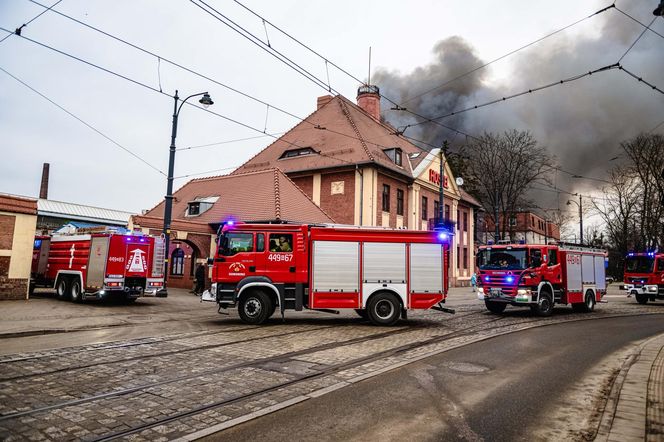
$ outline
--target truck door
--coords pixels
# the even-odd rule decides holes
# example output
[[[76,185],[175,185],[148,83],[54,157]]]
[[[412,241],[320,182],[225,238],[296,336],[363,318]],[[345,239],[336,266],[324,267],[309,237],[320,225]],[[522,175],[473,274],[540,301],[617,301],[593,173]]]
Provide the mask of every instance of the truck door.
[[[296,282],[298,264],[305,265],[304,263],[298,263],[297,254],[296,252],[303,246],[299,243],[303,240],[297,231],[288,232],[268,232],[267,235],[264,254],[265,260],[264,274],[274,282],[283,283],[292,283]]]
[[[221,239],[222,243],[218,251],[218,255],[215,260],[215,270],[217,273],[216,277],[229,282],[237,282],[247,276],[257,275],[256,260],[255,239],[258,234],[251,232],[230,231],[225,233]]]

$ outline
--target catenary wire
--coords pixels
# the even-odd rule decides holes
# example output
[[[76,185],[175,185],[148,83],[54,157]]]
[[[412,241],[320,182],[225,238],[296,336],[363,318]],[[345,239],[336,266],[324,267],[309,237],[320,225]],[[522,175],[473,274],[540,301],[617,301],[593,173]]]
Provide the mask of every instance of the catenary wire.
[[[76,23],[135,49],[186,71],[199,77],[210,81],[229,90],[254,101],[267,106],[305,123],[315,126],[315,124],[278,106],[272,104],[230,86],[194,70],[154,52],[145,49],[135,44],[111,34],[99,28],[90,25],[82,21],[56,10],[51,11],[63,17]],[[435,123],[454,132],[455,134],[460,133],[470,138],[477,139],[471,135],[459,130],[440,123]],[[354,136],[331,130],[325,129],[331,132],[350,138],[358,139]],[[27,0],[46,9],[48,7],[34,0]],[[364,141],[382,148],[387,147],[365,140]],[[422,118],[426,118],[417,114],[413,114]],[[177,149],[184,150],[187,148]],[[162,92],[160,88],[159,92]],[[424,144],[429,144],[422,142]]]
[[[434,91],[444,87],[452,83],[490,65],[538,43],[548,38],[566,30],[580,23],[615,7],[614,3],[588,16],[582,18],[574,22],[548,34],[520,47],[494,59],[481,65],[480,65],[441,84],[412,97],[400,103],[402,105],[408,102],[421,97]]]
[[[265,134],[251,137],[239,138],[240,139],[227,140],[211,143],[199,145],[190,146],[181,148],[176,148],[176,151],[183,151],[208,147],[227,144],[257,139],[272,136],[281,135],[286,132],[277,132],[275,133]]]
[[[646,31],[650,29],[650,28],[657,18],[658,17],[654,17],[650,23],[641,33],[636,39],[623,54],[619,59],[618,62],[619,64],[623,59],[632,49],[641,38],[642,38]]]
[[[108,136],[90,124],[68,110],[41,92],[37,90],[2,67],[0,65],[0,70],[24,86],[40,96],[87,127],[103,137],[141,162],[156,171],[165,176],[167,175],[162,171],[135,153]]]
[[[50,6],[40,5],[41,6],[45,8],[45,10],[41,12],[30,20],[18,28],[17,27],[17,31],[12,32],[7,35],[0,40],[0,44],[6,40],[12,35],[16,34],[20,29],[27,26],[44,14],[56,6],[64,0],[59,0]]]
[[[619,12],[642,26],[648,30],[649,30],[655,34],[664,39],[664,35],[658,32],[653,29],[648,27],[649,26],[645,24],[632,16],[618,7],[616,5],[615,9]]]
[[[652,89],[657,91],[662,94],[664,94],[664,90],[661,89],[645,80],[622,66],[619,66],[619,69],[635,79],[639,82],[641,82],[645,84],[651,88]]]

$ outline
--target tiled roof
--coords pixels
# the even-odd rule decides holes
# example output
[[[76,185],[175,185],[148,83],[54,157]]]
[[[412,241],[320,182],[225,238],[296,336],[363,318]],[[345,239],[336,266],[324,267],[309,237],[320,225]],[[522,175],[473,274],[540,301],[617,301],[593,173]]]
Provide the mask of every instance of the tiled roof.
[[[467,192],[461,188],[460,187],[461,199],[461,200],[466,202],[479,208],[483,207],[482,206],[480,202],[475,198]]]
[[[134,213],[109,209],[45,199],[39,199],[37,203],[38,209],[38,214],[42,216],[48,216],[65,219],[114,225],[127,225],[130,217]]]
[[[37,213],[37,201],[34,199],[12,195],[4,194],[0,194],[0,211],[14,213],[36,215]]]
[[[375,120],[362,109],[342,96],[335,96],[293,128],[237,169],[234,173],[243,173],[277,167],[285,173],[322,169],[369,163],[380,165],[398,173],[412,178],[411,162],[407,156],[412,153],[420,153],[424,151],[404,139],[394,134],[394,128]],[[397,147],[403,151],[402,167],[397,166],[382,150]],[[286,158],[282,158],[285,151],[309,147],[319,153]]]
[[[246,221],[280,220],[310,222],[332,222],[334,221],[305,194],[283,173],[276,168],[263,171],[206,178],[194,179],[174,193],[172,219],[194,221],[198,223],[217,224],[230,219]],[[197,216],[186,216],[188,203],[201,198],[213,196],[219,197],[209,209]],[[163,218],[164,206],[163,202],[145,214],[146,217]]]

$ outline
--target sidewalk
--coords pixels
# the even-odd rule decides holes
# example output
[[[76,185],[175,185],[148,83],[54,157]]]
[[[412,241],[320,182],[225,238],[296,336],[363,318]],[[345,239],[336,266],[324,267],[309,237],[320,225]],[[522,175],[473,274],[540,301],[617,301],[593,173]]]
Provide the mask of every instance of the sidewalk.
[[[615,382],[607,403],[596,440],[605,442],[658,441],[664,440],[664,334],[652,338],[640,345],[623,367]]]

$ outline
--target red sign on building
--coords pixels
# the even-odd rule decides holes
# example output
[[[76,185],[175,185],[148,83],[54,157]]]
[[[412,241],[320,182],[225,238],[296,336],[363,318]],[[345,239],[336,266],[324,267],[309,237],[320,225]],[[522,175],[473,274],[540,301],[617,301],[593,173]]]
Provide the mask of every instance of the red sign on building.
[[[429,181],[439,186],[440,186],[440,174],[434,170],[433,169],[429,169]],[[448,177],[444,176],[443,186],[444,188],[448,188]]]

